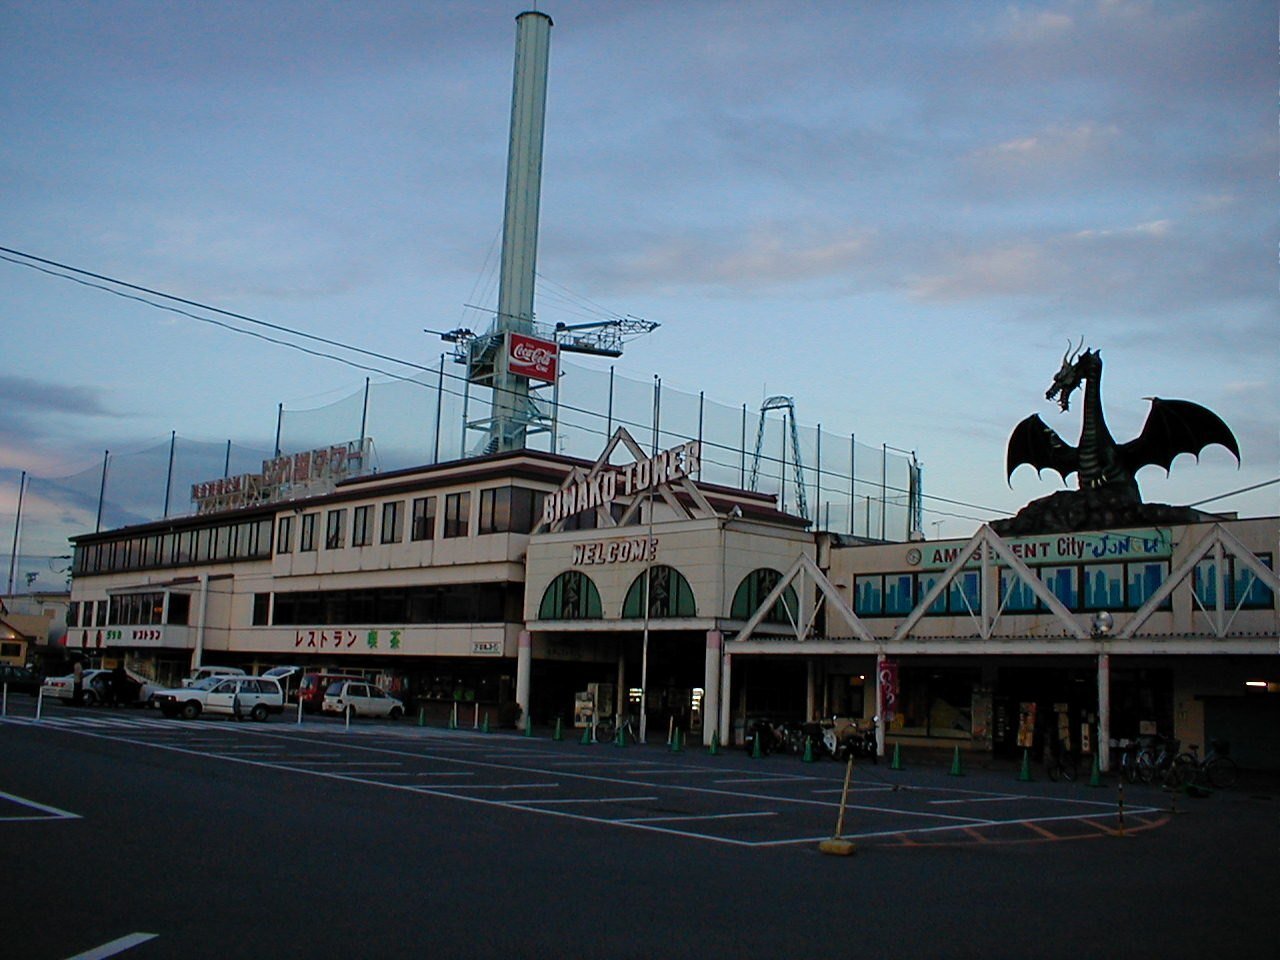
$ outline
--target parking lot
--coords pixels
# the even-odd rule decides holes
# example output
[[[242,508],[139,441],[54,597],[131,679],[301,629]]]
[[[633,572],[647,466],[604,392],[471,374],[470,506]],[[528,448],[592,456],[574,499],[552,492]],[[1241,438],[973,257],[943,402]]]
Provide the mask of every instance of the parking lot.
[[[33,700],[19,696],[0,720],[0,836],[10,856],[0,859],[0,881],[8,892],[5,949],[32,960],[127,954],[128,959],[241,955],[522,957],[588,951],[600,957],[778,957],[870,952],[943,957],[1105,956],[1114,953],[1116,930],[1161,956],[1272,956],[1274,944],[1266,908],[1276,884],[1277,796],[1248,788],[1195,802],[1149,788],[1128,788],[1124,839],[1119,838],[1116,784],[1022,782],[1014,765],[979,762],[953,777],[943,757],[908,754],[902,771],[865,763],[854,767],[843,834],[857,844],[853,858],[823,856],[817,844],[835,831],[845,770],[840,764],[732,751],[581,743],[578,733],[450,730],[397,722],[286,715],[260,723],[208,715],[189,722],[147,710],[46,706],[36,721]]]
[[[39,719],[10,716],[9,723],[35,723],[70,733],[199,757],[209,762],[246,764],[294,775],[344,781],[379,790],[391,790],[636,831],[665,833],[694,841],[758,848],[814,844],[834,833],[843,787],[844,765],[830,762],[804,763],[793,757],[751,758],[741,751],[723,751],[715,757],[702,747],[673,752],[664,745],[583,744],[573,730],[556,742],[548,730],[537,737],[364,721],[352,723],[309,717],[297,724],[291,715],[263,724],[209,718],[193,721],[161,718],[147,711],[94,711],[54,708]],[[1099,838],[1121,830],[1116,789],[1092,789],[1086,784],[1020,782],[1009,770],[956,776],[935,768],[894,770],[864,762],[854,766],[842,834],[860,844],[908,846],[978,843],[1026,843]],[[1125,831],[1151,830],[1169,822],[1168,802],[1152,791],[1131,788],[1124,812]]]

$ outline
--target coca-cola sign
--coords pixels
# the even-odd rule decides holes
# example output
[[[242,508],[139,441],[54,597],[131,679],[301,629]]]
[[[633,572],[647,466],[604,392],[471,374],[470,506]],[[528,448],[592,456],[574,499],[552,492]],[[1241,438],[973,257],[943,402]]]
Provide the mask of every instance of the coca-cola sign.
[[[559,344],[512,332],[509,336],[509,369],[511,373],[550,382],[556,382]]]

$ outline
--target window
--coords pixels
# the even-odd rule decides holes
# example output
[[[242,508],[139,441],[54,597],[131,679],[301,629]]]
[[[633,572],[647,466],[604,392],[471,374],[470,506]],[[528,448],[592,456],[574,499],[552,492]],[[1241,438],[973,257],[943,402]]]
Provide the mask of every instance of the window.
[[[469,536],[470,492],[461,492],[446,495],[445,502],[444,527],[443,534],[444,538],[463,537]]]
[[[942,571],[922,573],[916,576],[917,602],[922,601],[933,587],[942,580]],[[925,612],[930,615],[939,614],[945,614],[947,609],[947,592],[942,590]]]
[[[1012,613],[1027,612],[1033,612],[1039,609],[1040,603],[1038,598],[1030,586],[1018,576],[1016,572],[1007,568],[1002,568],[1000,572],[1000,601],[1003,605],[1005,611]]]
[[[346,509],[335,509],[328,512],[326,520],[326,527],[325,548],[330,550],[343,548],[345,544]]]
[[[287,554],[292,552],[293,546],[293,515],[284,515],[279,518],[276,553],[281,554]]]
[[[545,492],[517,487],[501,487],[482,490],[479,497],[478,534],[508,532],[529,533],[541,515]]]
[[[1082,597],[1085,610],[1125,610],[1125,565],[1116,563],[1086,565],[1082,567],[1083,581]]]
[[[96,625],[101,626],[107,624],[108,603],[105,599],[96,601]],[[86,623],[86,626],[91,625]]]
[[[270,593],[255,593],[254,598],[252,616],[252,624],[256,626],[264,626],[270,623],[269,615],[270,609]]]
[[[352,546],[366,546],[372,543],[372,505],[365,505],[354,508],[352,522]]]
[[[598,590],[592,580],[585,574],[579,571],[566,571],[554,579],[544,593],[540,606],[539,619],[548,620],[565,620],[598,619],[602,618],[602,607]]]
[[[404,522],[403,501],[393,501],[384,503],[382,513],[381,543],[399,543],[403,538],[403,528]]]
[[[661,565],[650,568],[648,572],[648,616],[652,618],[691,617],[696,616],[696,604],[691,588],[684,576],[672,567]],[[645,616],[645,576],[643,572],[632,584],[624,601],[622,617],[627,618],[640,618]]]
[[[69,603],[66,622],[69,627],[75,627],[79,626],[79,618],[80,604],[77,600]]]
[[[166,622],[175,625],[187,625],[189,621],[191,595],[184,593],[170,593],[168,599],[168,610]]]
[[[781,574],[770,568],[758,568],[742,580],[734,595],[730,615],[732,619],[746,620],[753,616],[760,605],[781,580]],[[762,620],[766,623],[781,624],[795,623],[799,616],[797,596],[793,588],[789,585]]]
[[[1053,595],[1069,610],[1079,610],[1078,566],[1050,566],[1037,569],[1038,574],[1041,580]]]
[[[431,496],[415,499],[412,506],[413,510],[411,532],[411,539],[415,541],[432,540],[435,536],[436,508],[436,497]]]
[[[389,589],[281,592],[273,595],[271,621],[276,626],[321,625],[325,626],[384,624],[392,626],[410,623],[496,623],[519,620],[523,604],[523,583],[471,583],[440,586],[423,586]]]
[[[1257,575],[1244,564],[1233,559],[1233,572],[1232,585],[1233,595],[1242,606],[1247,609],[1272,608],[1274,604],[1273,591],[1258,579]],[[1265,567],[1272,570],[1272,555],[1268,553],[1256,555],[1256,559]]]
[[[313,512],[304,514],[301,516],[299,550],[301,552],[310,552],[316,550],[316,530],[318,513]]]
[[[960,571],[953,579],[949,585],[948,594],[948,607],[950,613],[955,614],[976,613],[981,607],[980,583],[981,575],[979,571]]]
[[[1274,604],[1271,590],[1261,582],[1249,567],[1234,557],[1224,557],[1222,569],[1224,605],[1233,609],[1238,606],[1245,609],[1270,609]],[[1210,558],[1200,561],[1195,567],[1193,579],[1194,595],[1200,606],[1206,609],[1216,609],[1218,588],[1218,573],[1215,560]],[[1269,569],[1272,565],[1272,558],[1270,553],[1256,555],[1256,559]]]

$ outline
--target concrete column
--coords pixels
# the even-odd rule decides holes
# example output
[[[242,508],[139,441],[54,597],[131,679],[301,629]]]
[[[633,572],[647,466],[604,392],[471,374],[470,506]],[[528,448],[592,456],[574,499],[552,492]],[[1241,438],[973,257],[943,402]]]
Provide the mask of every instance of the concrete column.
[[[719,726],[723,746],[728,746],[732,737],[731,704],[731,691],[732,655],[726,650],[722,658],[722,664],[720,680],[720,717]]]
[[[723,638],[720,631],[711,630],[706,633],[706,651],[704,675],[704,697],[702,706],[703,722],[703,745],[710,745],[713,734],[719,729],[720,711],[720,681]],[[722,730],[719,737],[723,741],[724,735]]]
[[[615,718],[619,727],[629,708],[629,691],[627,686],[626,669],[625,642],[619,637],[619,648],[617,664],[615,695]]]
[[[1110,770],[1110,671],[1109,654],[1101,653],[1098,657],[1098,718],[1097,743],[1096,747],[1100,770],[1106,772]]]
[[[806,663],[806,722],[814,720],[817,707],[817,663],[810,657]]]
[[[528,717],[530,706],[529,702],[531,683],[532,649],[532,634],[525,629],[519,632],[518,641],[517,675],[516,680],[516,700],[524,712],[521,723]]]

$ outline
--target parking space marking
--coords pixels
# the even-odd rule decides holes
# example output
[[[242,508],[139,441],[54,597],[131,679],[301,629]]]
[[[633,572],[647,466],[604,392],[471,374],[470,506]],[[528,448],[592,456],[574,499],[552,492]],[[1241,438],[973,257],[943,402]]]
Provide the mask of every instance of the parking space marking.
[[[157,938],[158,934],[138,932],[123,937],[68,958],[68,960],[105,960],[116,955],[141,944]]]
[[[1013,794],[996,794],[989,796],[983,796],[949,799],[938,799],[926,801],[932,805],[944,805],[961,804],[1005,801],[1018,799],[1018,796]]]
[[[81,819],[80,815],[8,793],[0,791],[0,800],[4,800],[22,807],[41,811],[44,816],[0,816],[0,821],[7,822],[59,819]]]
[[[688,815],[676,816],[648,817],[631,818],[615,821],[621,823],[650,823],[695,820],[699,821],[710,820],[721,820],[738,818],[771,817],[780,815],[775,811],[760,811],[736,813]]]
[[[679,772],[719,774],[713,784],[746,784],[758,789],[722,789],[707,783],[644,782],[644,778],[672,773],[672,761],[598,757],[567,762],[592,763],[599,772],[558,770],[566,755],[540,748],[513,752],[511,745],[468,736],[465,743],[442,744],[440,735],[417,736],[410,744],[403,731],[373,730],[359,744],[350,741],[341,727],[323,731],[273,730],[232,725],[226,729],[237,736],[204,740],[215,748],[193,749],[190,741],[174,742],[168,738],[141,739],[119,730],[74,730],[76,734],[190,755],[376,787],[413,791],[422,795],[538,813],[592,823],[644,830],[740,847],[761,848],[817,842],[830,834],[815,831],[814,814],[823,818],[838,805],[833,799],[816,797],[810,785],[815,781],[833,782],[824,777],[707,767],[695,764]],[[1034,829],[1030,825],[1104,818],[1111,804],[1069,798],[923,785],[863,784],[867,794],[903,791],[891,807],[865,801],[845,808],[873,829],[844,835],[865,838],[887,838],[901,844],[915,843],[908,837],[935,834],[959,836],[964,829]],[[500,797],[488,792],[562,789],[573,785],[559,782],[483,783],[388,782],[404,774],[370,767],[401,767],[434,762],[471,768],[466,777],[486,772],[496,776],[513,772],[554,775],[582,784],[641,786],[667,793],[641,797]],[[930,796],[966,794],[977,800],[1003,800],[1022,805],[1049,804],[1059,810],[1089,806],[1092,812],[1039,817],[1009,816],[985,817],[944,813],[931,803]],[[308,749],[321,746],[401,758],[394,761],[344,759],[326,764],[305,755],[282,757],[237,755],[234,746],[248,736]],[[586,807],[604,808],[621,803],[654,803],[675,793],[684,804],[724,805],[726,801],[758,807],[762,803],[775,809],[677,813],[652,812],[661,816],[593,817]],[[793,835],[779,836],[732,830],[731,823],[773,819]],[[662,824],[678,821],[690,823],[724,821],[730,833],[678,829]],[[416,772],[424,776],[459,774],[463,771]],[[466,757],[440,748],[457,744]],[[1130,810],[1135,815],[1158,810],[1139,806]],[[495,757],[514,757],[526,762],[496,762]],[[480,747],[482,739],[497,749],[490,753]],[[625,764],[627,771],[604,772]]]

